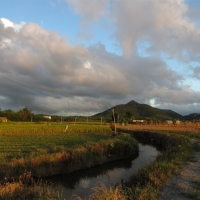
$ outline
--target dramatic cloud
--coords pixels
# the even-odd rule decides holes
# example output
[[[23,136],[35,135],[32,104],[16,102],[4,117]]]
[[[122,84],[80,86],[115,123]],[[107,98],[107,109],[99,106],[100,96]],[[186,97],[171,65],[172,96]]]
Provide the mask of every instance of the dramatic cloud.
[[[167,53],[170,57],[174,57],[186,61],[193,59],[200,59],[200,43],[198,39],[200,34],[200,29],[196,27],[195,23],[191,22],[191,12],[194,8],[189,9],[184,0],[127,0],[123,1],[119,0],[111,1],[107,0],[101,1],[90,1],[89,6],[85,1],[77,0],[73,1],[69,0],[67,2],[74,8],[75,12],[81,15],[81,24],[87,25],[93,23],[101,18],[107,19],[112,27],[115,28],[115,32],[114,36],[120,43],[125,56],[129,56],[133,53],[136,53],[144,42],[148,44],[146,51],[151,54],[155,54]],[[112,6],[109,7],[109,1]],[[105,12],[109,9],[110,12]]]
[[[198,64],[200,57],[200,30],[196,24],[191,22],[190,9],[183,0],[127,0],[123,1],[119,0],[114,1],[104,0],[83,1],[79,0],[66,0],[73,11],[80,16],[80,22],[83,33],[86,27],[91,28],[95,23],[100,24],[102,20],[106,20],[113,29],[113,33],[110,38],[122,47],[123,55],[117,55],[108,51],[104,45],[100,42],[87,47],[83,45],[71,45],[65,37],[60,37],[58,33],[46,30],[35,23],[23,23],[18,25],[6,19],[0,20],[0,102],[2,108],[20,108],[26,106],[37,112],[66,115],[70,113],[91,114],[105,110],[117,104],[125,103],[133,99],[141,103],[149,103],[153,100],[156,105],[162,108],[173,109],[184,115],[197,110],[200,100],[200,92],[194,90],[184,82],[188,74],[180,73],[169,65],[165,57],[175,59],[190,66],[193,61]],[[188,67],[190,75],[199,80],[199,67]]]
[[[200,80],[200,66],[197,66],[193,68],[193,77]]]
[[[47,31],[37,25],[29,22],[28,24],[24,25],[19,32],[16,32],[11,28],[4,27],[1,23],[0,55],[1,63],[0,65],[1,77],[0,81],[1,85],[1,96],[7,98],[7,104],[9,105],[13,104],[21,106],[24,105],[28,105],[40,111],[49,110],[53,112],[61,110],[67,106],[63,102],[72,97],[86,97],[91,98],[90,103],[94,97],[95,98],[107,97],[108,98],[116,98],[125,95],[127,91],[125,88],[127,87],[126,78],[113,64],[108,58],[100,57],[101,50],[105,57],[106,52],[98,47],[94,47],[91,51],[83,46],[77,46],[71,47],[66,40],[55,33]],[[99,107],[89,103],[91,104],[90,109]],[[84,110],[81,106],[76,105],[77,109]],[[118,80],[121,84],[121,86],[116,87]],[[88,103],[83,103],[87,107]],[[56,103],[50,103],[51,101]],[[60,102],[60,106],[57,102]],[[75,98],[78,102],[80,101]]]
[[[23,26],[25,23],[26,22],[21,22],[20,24],[16,24],[12,22],[8,19],[4,18],[1,18],[1,23],[3,23],[5,28],[10,27],[14,29],[15,31],[19,31]]]

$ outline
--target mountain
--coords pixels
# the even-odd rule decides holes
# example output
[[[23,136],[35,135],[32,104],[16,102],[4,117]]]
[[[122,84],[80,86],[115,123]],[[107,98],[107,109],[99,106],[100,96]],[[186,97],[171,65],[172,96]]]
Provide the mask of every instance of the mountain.
[[[103,112],[97,114],[92,117],[99,120],[102,117],[107,120],[111,119],[112,113],[113,108],[114,110],[115,115],[119,115],[120,118],[124,117],[128,115],[131,116],[132,119],[158,119],[162,120],[173,119],[182,119],[183,116],[171,110],[167,110],[155,108],[150,106],[151,105],[137,103],[137,102],[133,100],[128,103],[115,106]]]
[[[191,114],[183,116],[184,120],[191,120],[189,121],[196,120],[200,120],[200,113],[191,113]]]

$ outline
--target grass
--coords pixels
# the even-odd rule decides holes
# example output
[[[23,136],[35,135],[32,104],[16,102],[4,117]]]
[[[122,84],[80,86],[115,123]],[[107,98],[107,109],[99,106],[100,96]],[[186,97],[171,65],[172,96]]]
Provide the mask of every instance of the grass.
[[[119,186],[114,187],[116,188],[111,187],[107,187],[102,183],[99,184],[93,188],[92,189],[92,194],[87,198],[84,199],[87,200],[85,199],[94,200],[124,200],[127,198],[123,195],[123,191],[121,187]],[[74,200],[82,200],[82,198],[77,196],[77,197],[75,196]]]
[[[46,199],[51,200],[61,200],[61,196],[57,193],[52,190],[49,183],[45,182],[41,180],[35,181],[32,177],[30,172],[24,172],[24,174],[17,179],[19,180],[15,180],[9,181],[5,180],[1,181],[0,188],[0,200],[22,200],[33,199],[42,200]]]
[[[136,140],[132,138],[128,134],[114,135],[109,127],[101,126],[75,125],[70,125],[65,133],[64,131],[67,125],[53,125],[21,124],[10,125],[0,125],[0,176],[1,180],[0,187],[0,199],[59,199],[61,195],[57,194],[55,195],[51,190],[46,183],[33,181],[32,177],[41,177],[67,173],[80,169],[86,168],[103,163],[128,157],[138,152],[138,144]]]
[[[118,126],[118,128],[122,128],[126,130],[143,130],[152,131],[156,132],[157,130],[160,134],[162,132],[167,133],[180,134],[190,138],[195,138],[200,139],[200,124],[191,123],[189,124],[174,125],[160,124],[149,124],[133,125],[135,124],[124,126]]]
[[[159,155],[153,163],[147,165],[139,171],[137,175],[131,178],[130,182],[128,183],[128,187],[127,192],[129,197],[126,199],[158,199],[159,195],[160,195],[160,191],[165,185],[168,181],[170,177],[174,174],[178,172],[183,163],[187,162],[188,158],[190,158],[192,150],[192,147],[188,138],[192,136],[189,134],[186,138],[186,135],[180,134],[176,132],[166,133],[168,132],[162,132],[160,133],[152,131],[147,131],[146,137],[153,139],[155,142],[160,144],[164,150],[161,155]],[[145,131],[136,131],[135,137],[139,137],[141,133],[145,135]],[[148,193],[146,192],[148,188]]]
[[[34,123],[1,123],[0,126],[0,134],[15,134],[20,133],[18,134],[25,133],[34,134],[38,134],[38,133],[42,134],[49,133],[47,134],[54,133],[64,133],[62,132],[71,133],[95,133],[97,130],[99,134],[100,133],[110,132],[110,128],[109,130],[108,126],[100,125],[82,124],[71,124],[51,123],[53,124],[47,123],[38,124]],[[68,127],[66,131],[65,132],[66,126]]]
[[[89,167],[93,165],[101,164],[107,161],[132,155],[137,152],[138,146],[136,141],[129,136],[113,136],[110,127],[100,126],[76,125],[70,125],[66,132],[63,132],[65,126],[61,125],[55,125],[51,126],[43,125],[27,125],[19,125],[11,126],[10,130],[8,125],[0,127],[1,132],[0,137],[0,176],[1,178],[21,175],[25,170],[31,171],[33,176],[40,176],[40,177],[53,175],[62,173],[66,173],[83,168]]]
[[[200,199],[200,181],[193,181],[194,189],[194,191],[192,192],[185,192],[184,194],[185,196],[190,198],[193,199]]]
[[[121,127],[121,132],[129,132],[137,138],[142,138],[151,141],[153,140],[155,144],[161,145],[163,149],[162,154],[158,156],[154,162],[147,165],[138,171],[138,174],[130,178],[130,181],[123,186],[118,186],[114,188],[106,187],[102,184],[95,187],[92,194],[86,199],[91,200],[103,200],[101,199],[110,200],[130,200],[134,199],[139,200],[155,200],[159,198],[160,192],[172,175],[178,172],[183,163],[187,162],[188,159],[191,158],[192,146],[189,140],[191,138],[200,138],[199,127],[179,127],[168,126],[169,131],[166,126],[161,127],[149,126],[136,126],[138,127],[133,126]],[[76,166],[83,166],[88,167],[84,164],[90,164],[90,159],[93,159],[93,163],[98,163],[103,158],[102,156],[106,154],[111,161],[115,156],[121,155],[123,157],[133,151],[134,141],[131,141],[127,135],[123,135],[116,137],[112,136],[108,134],[110,138],[105,138],[99,142],[91,141],[93,142],[87,142],[87,145],[76,146],[76,141],[73,147],[73,144],[71,149],[75,148],[73,152],[62,154],[57,152],[56,157],[63,161],[63,157],[68,159],[64,160],[65,163],[72,159],[81,161],[74,163]],[[44,163],[42,163],[43,170],[52,165],[50,161],[55,158],[48,157],[48,161],[43,158]],[[194,198],[199,198],[198,188],[196,192],[187,195],[193,195]],[[198,142],[196,145],[195,143],[193,148],[200,149]],[[40,163],[41,159],[37,160],[37,155],[34,161]],[[80,131],[86,138],[86,134]],[[75,199],[81,200],[80,196]],[[200,187],[197,183],[195,187]],[[103,133],[104,137],[108,135]],[[54,159],[52,163],[56,163]],[[70,132],[65,135],[70,135]],[[51,134],[55,134],[52,131]],[[59,161],[59,165],[57,167],[61,165]],[[111,139],[114,137],[114,140]]]
[[[17,124],[11,125],[0,125],[0,162],[9,162],[15,159],[34,157],[37,157],[44,154],[52,154],[65,151],[69,151],[85,144],[89,142],[97,142],[101,140],[105,140],[111,138],[111,130],[107,127],[103,126],[73,125],[69,125],[69,126],[66,132],[64,132],[66,125],[50,125],[52,126],[44,125],[31,124],[25,125],[21,125]]]
[[[199,141],[194,143],[193,142],[193,147],[194,151],[200,152],[200,142]]]
[[[155,132],[150,126],[146,129],[148,127],[137,126],[137,129],[129,127],[119,127],[122,128],[118,131],[131,133],[135,138],[142,138],[146,140],[153,141],[157,144],[161,145],[163,150],[162,154],[159,155],[153,163],[148,164],[144,167],[138,171],[137,175],[131,177],[129,182],[127,182],[125,186],[118,196],[110,199],[120,199],[120,198],[128,200],[155,200],[159,198],[160,192],[165,185],[173,174],[177,173],[182,165],[190,158],[191,158],[192,146],[189,139],[193,137],[198,138],[200,133],[195,129],[189,129],[188,134],[186,130],[182,131],[178,128],[173,131],[172,127],[168,132],[165,126],[163,128],[160,126],[155,129]],[[104,190],[107,195],[107,190],[111,190],[108,187],[106,191],[103,186],[100,186],[100,195],[96,190],[94,195],[96,200],[102,200],[97,196],[99,195],[103,196]],[[198,198],[199,193],[193,193],[192,195]],[[109,199],[107,196],[103,199]],[[113,193],[116,189],[112,189]],[[86,198],[90,200],[90,197]],[[191,131],[195,130],[195,132]]]

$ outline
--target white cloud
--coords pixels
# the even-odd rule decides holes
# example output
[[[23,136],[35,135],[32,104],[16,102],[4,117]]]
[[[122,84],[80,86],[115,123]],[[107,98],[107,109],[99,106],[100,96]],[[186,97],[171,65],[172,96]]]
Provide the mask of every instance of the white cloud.
[[[5,28],[11,27],[12,28],[16,31],[19,31],[25,24],[25,22],[22,22],[19,24],[14,23],[8,19],[4,18],[0,18],[0,19],[3,24]]]
[[[66,0],[66,1],[71,9],[77,14],[81,16],[80,19],[80,30],[77,34],[77,36],[83,40],[89,40],[93,38],[94,36],[93,29],[91,28],[91,24],[93,28],[100,20],[106,16],[107,16],[109,5],[110,0]]]
[[[200,30],[188,19],[187,14],[188,7],[183,0],[137,0],[133,1],[129,0],[123,1],[118,0],[113,2],[113,17],[115,21],[114,25],[116,29],[116,37],[120,42],[126,56],[130,56],[132,52],[137,52],[137,42],[147,42],[151,46],[146,50],[150,53],[154,53],[161,54],[159,53],[164,52],[173,57],[177,57],[180,59],[184,59],[185,53],[189,51],[199,55],[199,48],[195,42],[199,36]],[[188,56],[191,59],[190,55]]]
[[[106,20],[108,24],[112,27],[115,32],[111,36],[115,37],[117,42],[119,42],[123,50],[124,56],[129,57],[140,52],[141,48],[149,55],[160,55],[161,53],[165,53],[172,58],[176,58],[184,62],[187,62],[193,59],[200,61],[200,44],[199,40],[200,30],[195,22],[192,22],[190,17],[192,8],[189,7],[184,0],[123,0],[125,1],[117,0],[113,1],[105,0],[100,1],[96,0],[80,1],[82,0],[67,0],[68,4],[72,7],[75,12],[81,16],[80,21],[82,27],[82,34],[91,35],[87,32],[92,28],[88,25],[92,25],[99,22],[100,26],[100,20]],[[145,49],[143,44],[149,44]]]
[[[100,18],[105,16],[108,8],[109,6],[109,0],[83,0],[85,1],[79,0],[66,0],[69,5],[76,13],[81,15],[82,16],[81,20],[81,24],[82,26],[86,26],[87,24],[92,22],[93,23],[99,20]]]
[[[91,63],[88,61],[87,60],[84,64],[84,67],[87,69],[91,69],[92,67]]]
[[[0,103],[6,107],[22,107],[26,105],[39,112],[54,113],[63,112],[68,113],[68,99],[74,113],[85,112],[98,112],[120,103],[124,103],[133,99],[141,103],[154,99],[154,105],[167,105],[177,109],[176,105],[189,105],[192,111],[196,102],[200,102],[200,93],[193,90],[180,83],[185,77],[181,75],[169,68],[166,62],[162,60],[160,53],[163,52],[168,56],[175,57],[180,60],[194,59],[194,61],[198,61],[199,52],[199,29],[187,19],[187,11],[188,7],[182,0],[138,0],[132,1],[128,0],[122,1],[120,0],[112,1],[112,8],[108,9],[110,1],[89,1],[67,0],[70,5],[81,17],[81,25],[85,27],[109,16],[109,23],[116,29],[113,35],[120,43],[126,56],[120,56],[107,52],[101,43],[88,47],[81,45],[71,46],[65,38],[59,36],[57,33],[46,30],[36,24],[32,23],[22,24],[17,30],[14,23],[8,20],[3,20],[4,22],[0,24],[0,74],[21,84],[15,84],[7,79],[0,78],[0,92],[1,96]],[[140,44],[144,46],[142,50],[146,53],[147,57],[141,57],[138,51]],[[193,72],[199,72],[199,67],[195,67]],[[197,74],[195,78],[200,78]]]

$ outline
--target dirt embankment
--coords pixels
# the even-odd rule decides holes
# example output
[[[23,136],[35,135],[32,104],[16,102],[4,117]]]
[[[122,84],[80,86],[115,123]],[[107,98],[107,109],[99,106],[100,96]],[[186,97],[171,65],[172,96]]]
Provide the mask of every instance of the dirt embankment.
[[[162,192],[161,196],[160,196],[159,200],[183,200],[200,199],[200,151],[194,151],[193,154],[192,158],[181,168],[178,174],[172,177]],[[195,140],[191,140],[191,141],[194,145],[195,143],[199,145],[200,141]]]

